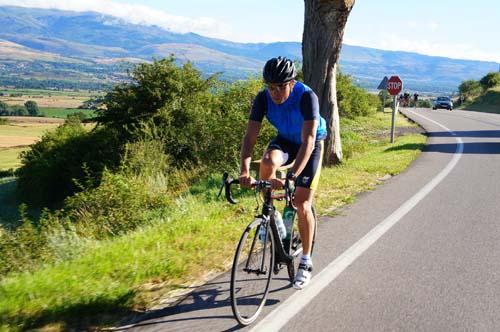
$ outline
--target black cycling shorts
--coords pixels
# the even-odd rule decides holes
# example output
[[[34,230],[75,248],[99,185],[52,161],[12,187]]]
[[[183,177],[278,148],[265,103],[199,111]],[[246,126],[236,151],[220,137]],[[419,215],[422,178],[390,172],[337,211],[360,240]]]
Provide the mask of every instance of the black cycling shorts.
[[[308,161],[306,166],[300,174],[298,174],[295,182],[296,186],[308,188],[315,190],[319,183],[324,147],[324,140],[316,140],[315,143],[314,148]],[[267,151],[275,150],[279,150],[289,155],[288,158],[283,165],[289,164],[294,161],[301,145],[289,141],[277,135],[270,143],[268,146]]]

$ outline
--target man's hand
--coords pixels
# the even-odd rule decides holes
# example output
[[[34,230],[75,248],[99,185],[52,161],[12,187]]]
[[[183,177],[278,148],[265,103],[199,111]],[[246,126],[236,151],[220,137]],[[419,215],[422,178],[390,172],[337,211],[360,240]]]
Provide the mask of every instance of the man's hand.
[[[246,188],[250,188],[252,183],[255,182],[255,179],[249,175],[247,174],[241,174],[239,177],[239,182],[241,187]]]

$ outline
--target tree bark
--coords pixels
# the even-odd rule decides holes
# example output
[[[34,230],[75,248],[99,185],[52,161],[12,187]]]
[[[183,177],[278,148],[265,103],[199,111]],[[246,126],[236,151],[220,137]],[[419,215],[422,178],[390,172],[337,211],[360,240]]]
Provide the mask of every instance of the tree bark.
[[[339,117],[336,90],[336,70],[342,44],[343,35],[349,14],[356,0],[305,0],[305,13],[303,39],[302,46],[304,82],[315,91],[318,96],[321,115],[326,119],[328,134],[324,160],[325,164],[332,164],[342,161],[342,151],[340,135]]]

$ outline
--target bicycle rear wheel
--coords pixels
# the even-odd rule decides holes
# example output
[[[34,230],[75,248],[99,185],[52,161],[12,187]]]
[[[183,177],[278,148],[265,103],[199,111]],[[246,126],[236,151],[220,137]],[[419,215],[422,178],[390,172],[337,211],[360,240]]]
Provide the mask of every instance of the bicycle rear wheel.
[[[238,322],[243,325],[249,325],[257,318],[265,303],[268,295],[274,262],[274,239],[271,228],[259,220],[254,220],[246,229],[241,238],[237,248],[232,267],[230,290],[232,311]],[[267,227],[267,235],[264,240],[259,239],[259,231],[260,227]]]
[[[290,248],[289,254],[294,257],[293,261],[287,264],[287,269],[290,282],[293,283],[298,265],[300,263],[300,259],[297,258],[302,252],[302,243],[299,232],[298,227],[298,218],[295,213],[294,220],[294,226],[292,230]],[[311,246],[311,255],[313,254],[315,242],[317,231],[317,219],[314,206],[313,205],[312,210],[314,218],[314,227],[313,240]]]

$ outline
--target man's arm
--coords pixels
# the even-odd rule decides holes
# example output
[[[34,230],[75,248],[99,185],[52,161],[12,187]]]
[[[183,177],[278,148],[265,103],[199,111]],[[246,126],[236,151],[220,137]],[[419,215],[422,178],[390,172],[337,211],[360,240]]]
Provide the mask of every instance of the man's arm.
[[[243,186],[249,186],[251,181],[250,174],[250,165],[252,152],[256,142],[259,132],[260,132],[261,122],[249,120],[246,131],[245,135],[242,141],[240,156],[241,160],[240,173],[240,184]]]
[[[296,159],[294,165],[291,170],[294,174],[299,175],[306,166],[309,159],[314,148],[316,137],[316,133],[319,121],[317,120],[308,120],[304,122],[302,130],[302,143],[297,154]]]

